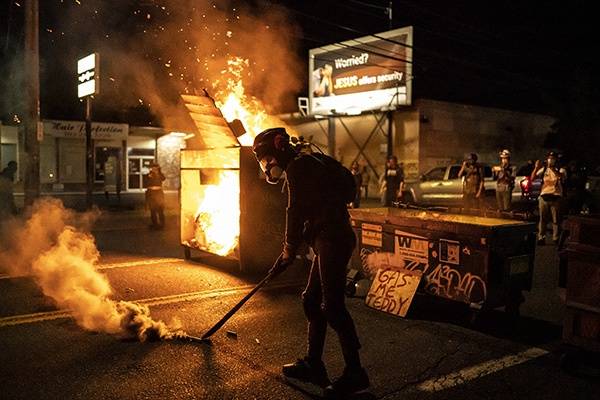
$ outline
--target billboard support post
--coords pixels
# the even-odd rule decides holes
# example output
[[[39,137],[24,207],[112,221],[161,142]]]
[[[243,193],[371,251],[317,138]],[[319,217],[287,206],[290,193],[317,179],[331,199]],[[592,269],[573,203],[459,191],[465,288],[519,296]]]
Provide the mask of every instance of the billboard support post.
[[[387,112],[388,125],[387,136],[387,154],[388,158],[393,155],[393,118],[394,120],[393,111],[391,110]]]
[[[336,158],[336,136],[335,121],[335,117],[333,116],[328,116],[328,152],[331,157]]]

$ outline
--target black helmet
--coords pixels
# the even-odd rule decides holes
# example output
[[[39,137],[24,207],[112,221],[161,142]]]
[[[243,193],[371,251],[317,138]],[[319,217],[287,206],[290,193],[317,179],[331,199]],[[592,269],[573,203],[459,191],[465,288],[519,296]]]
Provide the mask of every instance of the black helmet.
[[[554,151],[551,151],[547,153],[547,157],[549,158],[550,157],[557,158],[559,157],[558,153]]]
[[[259,160],[268,154],[278,158],[290,149],[290,138],[284,127],[268,128],[255,137],[253,145],[253,151],[257,160]]]

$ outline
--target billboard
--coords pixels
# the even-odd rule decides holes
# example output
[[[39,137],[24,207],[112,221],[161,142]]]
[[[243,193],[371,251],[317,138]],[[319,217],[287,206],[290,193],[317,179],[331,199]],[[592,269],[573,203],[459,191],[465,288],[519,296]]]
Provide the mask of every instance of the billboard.
[[[411,105],[412,49],[412,27],[406,27],[309,50],[309,112],[314,115],[349,114],[358,114],[364,111],[393,109],[399,105]]]

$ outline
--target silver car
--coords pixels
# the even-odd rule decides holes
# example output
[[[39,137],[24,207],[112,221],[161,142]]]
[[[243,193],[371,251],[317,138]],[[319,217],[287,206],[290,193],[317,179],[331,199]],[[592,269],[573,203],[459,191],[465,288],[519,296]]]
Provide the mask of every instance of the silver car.
[[[463,179],[459,178],[458,174],[461,168],[461,164],[454,164],[444,167],[437,167],[430,170],[421,176],[419,182],[407,183],[403,192],[405,201],[409,203],[423,205],[441,205],[446,206],[459,204],[462,202],[463,184]],[[496,184],[493,179],[491,167],[484,164],[484,185],[486,197],[495,196],[495,188]]]

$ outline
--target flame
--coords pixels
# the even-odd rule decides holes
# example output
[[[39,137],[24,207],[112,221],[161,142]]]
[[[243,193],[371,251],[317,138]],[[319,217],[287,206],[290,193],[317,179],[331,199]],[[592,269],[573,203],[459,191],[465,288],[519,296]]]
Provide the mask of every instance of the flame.
[[[205,186],[204,196],[201,198],[195,218],[197,226],[195,238],[198,243],[203,243],[207,251],[223,256],[231,254],[235,249],[238,243],[240,230],[239,221],[240,216],[239,191],[239,171],[220,171],[218,184]]]
[[[239,240],[240,226],[240,190],[239,171],[220,171],[217,185],[203,185],[205,189],[200,196],[199,204],[195,217],[196,225],[194,241],[209,252],[223,256],[230,255],[236,251]],[[256,98],[247,94],[244,85],[243,77],[251,74],[244,72],[249,66],[249,60],[238,57],[231,57],[227,62],[227,68],[221,72],[222,78],[214,82],[214,87],[219,89],[215,93],[215,102],[226,120],[230,122],[238,118],[243,124],[247,133],[237,139],[242,146],[251,146],[256,135],[270,127],[286,125],[277,118],[269,115],[264,104]]]
[[[230,57],[227,62],[227,68],[222,71],[223,78],[215,82],[215,87],[224,86],[224,88],[218,91],[215,95],[215,102],[217,106],[221,111],[225,119],[230,122],[238,118],[243,124],[247,132],[237,139],[242,146],[251,146],[255,137],[262,131],[270,127],[278,126],[283,123],[276,118],[268,115],[265,105],[261,101],[254,97],[246,94],[243,77],[245,69],[249,68],[249,60],[238,57]]]

